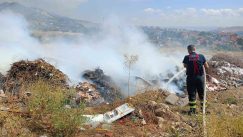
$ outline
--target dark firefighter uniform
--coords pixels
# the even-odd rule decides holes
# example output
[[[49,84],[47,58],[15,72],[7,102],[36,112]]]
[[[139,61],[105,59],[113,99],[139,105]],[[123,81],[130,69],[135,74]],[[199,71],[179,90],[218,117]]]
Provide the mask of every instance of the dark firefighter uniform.
[[[192,52],[191,54],[184,57],[183,63],[187,65],[186,73],[187,77],[186,81],[187,85],[187,88],[189,99],[190,113],[195,113],[196,109],[196,94],[197,92],[200,100],[201,106],[203,105],[204,91],[204,76],[203,65],[205,64],[206,60],[204,55],[195,53],[197,52]]]

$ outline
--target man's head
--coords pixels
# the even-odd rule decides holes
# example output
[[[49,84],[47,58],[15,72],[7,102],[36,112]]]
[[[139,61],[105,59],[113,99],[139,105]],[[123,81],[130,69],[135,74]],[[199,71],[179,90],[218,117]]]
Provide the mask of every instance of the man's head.
[[[191,54],[189,53],[195,52],[196,48],[195,50],[195,45],[188,45],[187,50],[188,48],[188,53]]]

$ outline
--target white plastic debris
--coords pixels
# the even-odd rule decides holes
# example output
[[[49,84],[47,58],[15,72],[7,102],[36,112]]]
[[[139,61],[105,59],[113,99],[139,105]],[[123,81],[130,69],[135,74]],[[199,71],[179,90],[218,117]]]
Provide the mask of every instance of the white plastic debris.
[[[109,123],[111,123],[125,116],[126,115],[127,115],[135,110],[135,109],[128,104],[129,103],[126,103],[122,105],[111,111],[104,114],[104,122]]]
[[[100,123],[104,121],[104,115],[102,114],[99,114],[95,115],[82,115],[88,119],[87,122],[88,123],[96,122],[100,122]]]
[[[124,104],[118,107],[111,111],[105,113],[105,114],[89,115],[82,115],[87,118],[88,118],[88,120],[86,124],[91,124],[92,126],[92,123],[111,123],[129,114],[135,110],[133,107],[132,107],[127,103]]]

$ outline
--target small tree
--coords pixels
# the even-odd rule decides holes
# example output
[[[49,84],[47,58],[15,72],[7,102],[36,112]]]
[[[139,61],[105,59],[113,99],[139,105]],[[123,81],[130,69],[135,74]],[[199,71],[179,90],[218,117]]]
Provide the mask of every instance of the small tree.
[[[125,62],[124,63],[125,65],[128,69],[128,96],[130,96],[130,74],[132,65],[136,63],[138,59],[138,56],[136,55],[131,55],[125,54],[124,56]]]

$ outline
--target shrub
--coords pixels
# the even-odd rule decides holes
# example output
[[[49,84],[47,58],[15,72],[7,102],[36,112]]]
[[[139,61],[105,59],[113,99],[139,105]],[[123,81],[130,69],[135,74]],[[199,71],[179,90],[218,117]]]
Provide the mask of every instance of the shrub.
[[[73,136],[76,132],[77,134],[78,129],[84,121],[85,120],[82,116],[83,106],[81,106],[78,108],[72,109],[68,109],[64,107],[65,103],[68,98],[68,96],[66,95],[71,95],[69,94],[75,91],[71,90],[63,89],[60,87],[54,86],[54,87],[45,82],[41,81],[40,81],[36,83],[29,86],[28,86],[27,90],[31,91],[32,95],[27,102],[27,105],[30,111],[30,114],[31,118],[28,123],[28,125],[31,130],[36,132],[47,133],[53,136],[63,137],[66,136]]]

